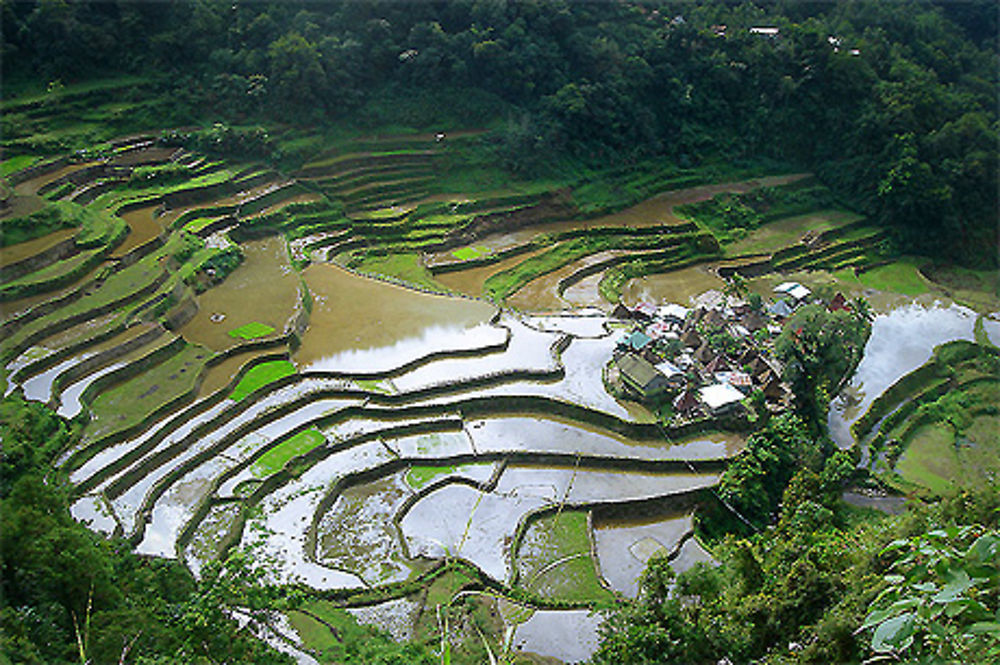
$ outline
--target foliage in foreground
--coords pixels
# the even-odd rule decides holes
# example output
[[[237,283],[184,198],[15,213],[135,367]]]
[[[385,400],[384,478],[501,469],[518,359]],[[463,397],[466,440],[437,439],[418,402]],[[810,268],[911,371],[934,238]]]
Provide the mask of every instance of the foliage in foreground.
[[[256,639],[226,614],[231,604],[255,609],[276,601],[275,592],[260,585],[258,576],[239,555],[221,564],[208,567],[198,582],[177,562],[134,555],[125,541],[107,540],[74,520],[69,512],[69,485],[50,471],[55,454],[74,439],[65,422],[40,405],[12,396],[0,402],[0,434],[4,443],[0,465],[0,565],[3,603],[0,607],[0,655],[12,662],[51,665],[86,662],[98,664],[123,662],[189,664],[213,663],[282,664],[293,662]]]
[[[997,618],[1000,596],[997,550],[997,509],[1000,497],[994,489],[977,495],[965,494],[938,506],[919,506],[898,517],[871,517],[851,526],[859,515],[838,501],[831,510],[812,498],[788,504],[777,526],[747,539],[727,538],[717,550],[721,564],[715,568],[701,565],[675,578],[666,560],[654,559],[644,574],[639,601],[612,613],[604,626],[601,646],[593,660],[594,664],[713,663],[728,657],[733,663],[816,664],[859,662],[873,656],[884,656],[879,662],[938,663],[995,662]]]

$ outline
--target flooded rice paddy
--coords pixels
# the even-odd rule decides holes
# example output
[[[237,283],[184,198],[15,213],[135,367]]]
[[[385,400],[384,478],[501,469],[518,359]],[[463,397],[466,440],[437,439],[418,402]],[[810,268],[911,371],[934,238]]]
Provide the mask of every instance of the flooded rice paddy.
[[[127,345],[159,324],[119,309],[94,313],[50,333],[30,321],[8,336],[20,345],[5,367],[26,398],[50,403],[85,427],[83,441],[59,460],[78,489],[72,513],[100,533],[122,535],[142,554],[181,559],[195,572],[234,546],[250,549],[275,583],[300,582],[316,590],[388,588],[458,559],[502,586],[516,586],[541,598],[580,600],[578,585],[593,597],[636,596],[640,572],[652,556],[666,556],[678,572],[712,559],[692,535],[691,496],[716,484],[727,461],[742,451],[743,435],[718,431],[667,440],[646,408],[608,394],[601,377],[621,330],[608,327],[598,287],[600,272],[564,287],[564,279],[614,253],[591,255],[526,284],[502,311],[479,297],[484,280],[543,250],[535,250],[486,266],[436,275],[435,280],[465,297],[424,293],[319,261],[297,273],[283,237],[243,242],[244,261],[226,280],[195,296],[193,316],[141,344]],[[849,445],[849,426],[891,382],[925,361],[937,343],[972,336],[974,315],[960,306],[894,308],[880,315],[856,375],[831,412],[830,430],[840,445]],[[526,243],[540,234],[573,229],[681,224],[672,208],[719,193],[795,181],[796,175],[669,192],[609,216],[547,223],[483,238],[475,247],[494,252]],[[586,659],[596,646],[599,618],[583,610],[536,611],[514,626],[515,648],[568,662]],[[625,287],[624,301],[688,302],[724,284],[707,266],[698,266],[634,280]],[[412,636],[419,604],[410,595],[351,611],[362,622],[375,623],[401,638]],[[156,216],[156,205],[123,214],[131,232],[111,260],[151,243],[190,205]],[[34,254],[74,235],[71,229],[2,255],[4,264]],[[275,179],[211,202],[215,206],[242,204],[283,184]],[[25,197],[86,165],[73,165],[22,183],[17,192]],[[68,292],[68,288],[10,303],[6,313],[20,313]],[[160,267],[123,269],[133,288],[147,287]],[[571,515],[575,531],[555,543],[559,515]],[[316,194],[302,194],[265,208],[315,200]],[[986,319],[983,331],[994,340],[1000,331],[996,321]],[[230,333],[253,324],[263,333],[243,337]],[[104,297],[96,282],[81,299]]]
[[[871,336],[866,345],[863,357],[851,379],[831,404],[828,422],[831,438],[843,449],[855,444],[850,428],[865,412],[877,396],[899,379],[929,360],[935,347],[945,342],[959,339],[972,340],[976,316],[974,311],[956,304],[927,306],[913,304],[894,309],[888,313],[876,316],[873,322]]]
[[[299,296],[299,279],[289,262],[284,240],[278,237],[246,243],[242,246],[244,261],[225,281],[198,296],[198,312],[179,332],[190,343],[200,344],[216,351],[223,351],[245,340],[229,333],[249,323],[261,323],[273,329],[275,335],[281,335],[296,310]]]

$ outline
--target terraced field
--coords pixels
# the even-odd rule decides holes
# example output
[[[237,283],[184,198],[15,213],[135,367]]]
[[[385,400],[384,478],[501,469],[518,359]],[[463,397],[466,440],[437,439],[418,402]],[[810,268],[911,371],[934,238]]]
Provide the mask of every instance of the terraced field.
[[[866,412],[852,427],[853,433],[865,444],[869,466],[888,483],[904,491],[938,496],[954,494],[962,489],[995,484],[998,471],[996,460],[1000,443],[997,405],[1000,401],[1000,354],[994,346],[963,341],[953,341],[937,347],[931,360],[898,380],[876,398]]]
[[[617,594],[634,595],[641,567],[652,556],[667,556],[681,569],[709,557],[691,537],[691,500],[712,487],[742,444],[741,432],[719,432],[706,420],[671,432],[637,404],[620,402],[606,392],[599,377],[617,341],[599,310],[529,315],[524,312],[601,304],[637,276],[743,262],[746,248],[722,242],[701,222],[676,216],[674,206],[716,195],[795,183],[798,175],[677,190],[617,213],[585,214],[564,191],[494,192],[482,195],[443,192],[441,171],[453,167],[448,147],[473,135],[438,143],[430,136],[351,141],[286,175],[258,165],[221,162],[144,135],[109,143],[79,162],[69,156],[37,161],[11,174],[4,225],[26,210],[65,209],[68,225],[5,247],[0,292],[5,312],[0,342],[6,389],[47,403],[82,430],[81,443],[58,460],[76,488],[74,515],[102,533],[123,537],[141,553],[183,559],[194,571],[237,547],[251,549],[275,583],[304,585],[316,598],[349,607],[404,603],[417,631],[425,630],[442,588],[487,590],[522,609],[505,614],[525,641],[544,651],[546,628],[583,622],[571,609],[611,603]],[[815,212],[817,235],[802,241],[791,229],[772,232],[750,259],[770,270],[839,264],[852,247],[875,237],[857,219],[839,212]]]

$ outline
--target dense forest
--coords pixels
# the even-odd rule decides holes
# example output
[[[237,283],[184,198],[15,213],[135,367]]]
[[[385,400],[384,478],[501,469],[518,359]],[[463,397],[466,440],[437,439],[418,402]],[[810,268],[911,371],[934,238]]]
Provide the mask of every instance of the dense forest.
[[[373,127],[402,123],[432,125],[449,116],[468,122],[501,121],[489,137],[509,170],[541,176],[564,156],[604,165],[626,164],[646,156],[665,156],[684,166],[711,157],[735,161],[769,156],[813,170],[854,206],[897,230],[901,247],[970,264],[995,265],[997,192],[997,14],[992,2],[813,2],[769,3],[607,2],[595,3],[483,1],[390,3],[386,2],[263,3],[3,2],[3,74],[8,83],[42,75],[53,87],[110,72],[160,73],[173,99],[172,115],[178,119],[325,125],[344,123]],[[4,117],[4,133],[16,136],[20,118]]]

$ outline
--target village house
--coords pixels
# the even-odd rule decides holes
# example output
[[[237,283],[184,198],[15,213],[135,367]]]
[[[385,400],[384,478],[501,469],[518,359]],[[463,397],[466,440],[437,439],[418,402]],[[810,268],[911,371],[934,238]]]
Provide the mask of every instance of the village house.
[[[735,412],[741,407],[741,402],[745,397],[742,392],[727,383],[719,383],[699,389],[699,397],[712,415],[719,416]]]
[[[625,336],[618,341],[618,349],[628,352],[640,352],[648,346],[653,339],[641,331],[635,331]]]
[[[676,326],[683,326],[690,310],[680,305],[671,303],[657,308],[657,316],[665,323]]]
[[[686,382],[685,371],[670,361],[664,361],[654,365],[655,369],[659,372],[666,378],[668,383],[671,387],[678,388],[683,387]]]
[[[674,412],[686,417],[694,417],[700,409],[701,403],[695,390],[684,390],[677,395],[673,400],[672,405]]]
[[[667,391],[670,385],[666,377],[645,359],[633,354],[624,354],[615,361],[622,380],[626,387],[637,393],[644,400],[651,399]]]
[[[769,305],[768,311],[772,316],[779,320],[785,319],[794,313],[794,306],[787,300],[782,299],[777,301],[770,306]]]
[[[782,298],[765,311],[755,311],[742,299],[708,304],[708,297],[699,300],[702,304],[693,309],[673,304],[641,303],[632,309],[620,304],[613,311],[614,318],[636,321],[640,325],[618,340],[613,359],[613,379],[629,394],[642,401],[655,403],[670,398],[675,416],[683,419],[722,416],[743,410],[742,401],[756,390],[763,391],[768,409],[775,412],[788,408],[791,396],[789,387],[781,381],[782,367],[768,352],[768,342],[757,333],[766,330],[774,335],[781,332],[776,322],[791,315],[796,308],[813,297],[811,291],[797,282],[785,282],[774,289]],[[725,341],[728,354],[712,347],[701,333],[723,331],[733,339]],[[846,300],[839,294],[827,306],[834,308],[847,307]]]
[[[840,311],[851,311],[851,309],[842,293],[837,292],[827,305],[827,309],[831,312]]]
[[[802,304],[808,299],[812,292],[806,287],[796,282],[784,282],[773,289],[774,293],[790,297],[796,305]]]

